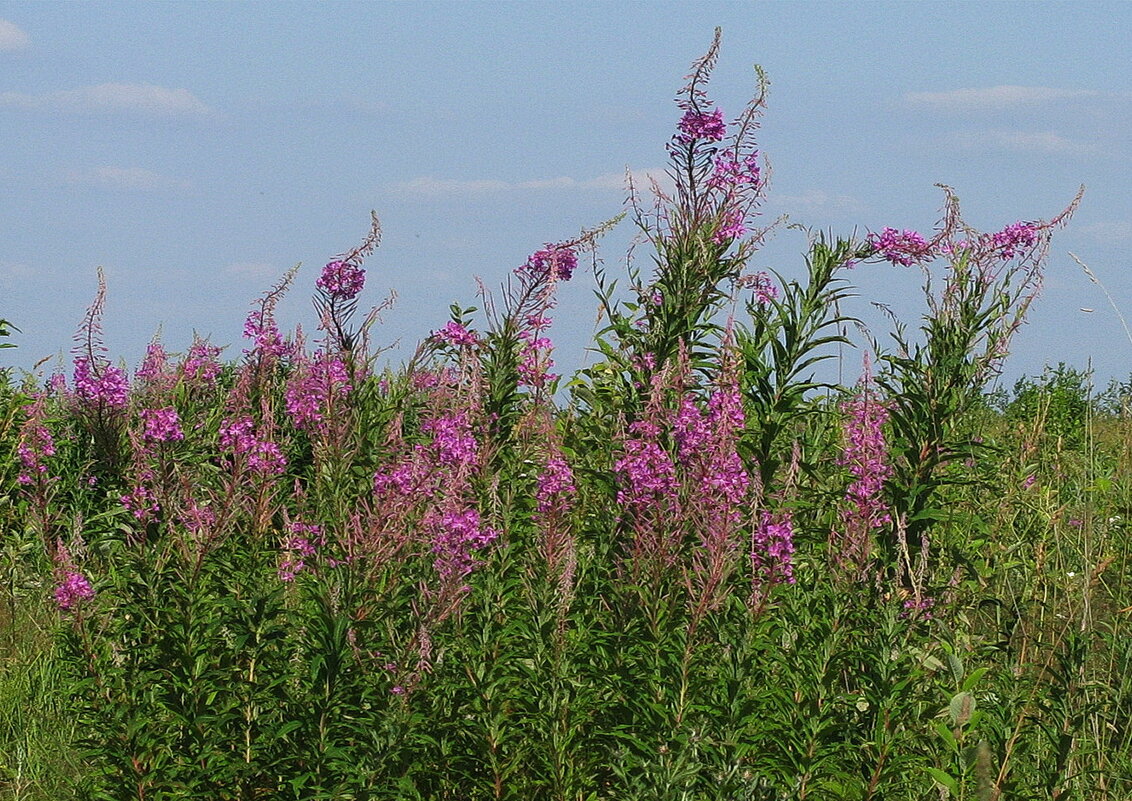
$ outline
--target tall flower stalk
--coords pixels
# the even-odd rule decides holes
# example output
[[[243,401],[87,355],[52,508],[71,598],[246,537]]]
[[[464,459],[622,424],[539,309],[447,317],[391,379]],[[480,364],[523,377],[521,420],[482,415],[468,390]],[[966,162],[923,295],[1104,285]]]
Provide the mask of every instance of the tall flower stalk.
[[[631,265],[630,278],[638,300],[621,306],[613,298],[615,283],[607,283],[603,272],[598,271],[599,295],[608,323],[597,345],[626,385],[612,391],[629,396],[650,390],[652,373],[664,368],[685,347],[699,370],[704,366],[697,362],[720,337],[716,315],[730,300],[734,284],[765,233],[753,224],[766,187],[755,135],[765,102],[767,83],[758,70],[758,90],[742,112],[729,124],[707,96],[706,87],[718,57],[720,32],[718,28],[707,54],[695,61],[675,101],[682,114],[667,148],[672,191],[652,182],[653,203],[645,204],[631,179],[629,202],[634,222],[653,251],[655,273],[648,281]],[[608,393],[606,376],[593,389]]]
[[[1052,232],[1069,220],[1081,198],[1080,192],[1064,211],[1050,220],[1011,224],[996,232],[980,232],[967,225],[961,217],[958,199],[950,188],[942,185],[946,199],[943,219],[930,239],[908,231],[896,235],[891,228],[870,237],[873,257],[900,265],[917,264],[924,270],[924,292],[928,308],[920,327],[922,341],[913,341],[899,322],[893,334],[895,348],[879,357],[884,366],[876,381],[891,402],[894,502],[894,515],[905,522],[908,546],[915,552],[933,522],[945,513],[936,507],[939,489],[950,482],[950,469],[975,456],[975,446],[960,428],[965,415],[980,399],[987,382],[996,375],[1014,336],[1042,285],[1043,266]],[[898,543],[892,538],[886,544],[886,563],[896,564]],[[932,268],[939,259],[947,263],[941,271]]]
[[[892,522],[891,510],[885,497],[885,485],[893,473],[888,461],[888,450],[884,429],[889,417],[888,407],[876,394],[872,379],[870,362],[866,354],[863,375],[855,394],[840,405],[844,415],[842,452],[837,463],[847,469],[852,479],[847,489],[838,516],[838,524],[830,534],[830,545],[834,563],[858,577],[863,577],[872,555],[873,539],[875,533]]]

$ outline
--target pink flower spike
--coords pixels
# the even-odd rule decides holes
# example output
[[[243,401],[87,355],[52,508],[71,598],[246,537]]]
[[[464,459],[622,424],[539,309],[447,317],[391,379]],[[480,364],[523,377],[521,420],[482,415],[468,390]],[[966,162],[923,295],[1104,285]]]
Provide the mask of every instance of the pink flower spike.
[[[364,286],[365,278],[365,270],[347,262],[337,261],[332,261],[325,266],[321,275],[316,282],[316,286],[331,298],[337,300],[352,300],[360,293]]]

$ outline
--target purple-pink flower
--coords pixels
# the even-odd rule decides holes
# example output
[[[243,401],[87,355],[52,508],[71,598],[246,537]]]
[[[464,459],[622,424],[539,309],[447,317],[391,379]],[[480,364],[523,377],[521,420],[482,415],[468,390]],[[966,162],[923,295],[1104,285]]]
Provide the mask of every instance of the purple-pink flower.
[[[900,231],[886,226],[880,234],[870,233],[867,239],[868,243],[885,259],[896,265],[909,266],[928,259],[933,255],[930,245],[919,233],[909,230]]]
[[[1005,260],[1013,258],[1034,245],[1038,239],[1038,229],[1034,224],[1020,222],[1009,225],[1001,231],[993,234],[991,238],[992,246],[999,251],[999,256]]]
[[[189,349],[181,366],[181,371],[184,379],[187,383],[213,386],[221,368],[217,358],[223,348],[213,346],[204,340],[196,339]]]
[[[756,593],[765,592],[766,587],[785,582],[793,584],[795,580],[793,571],[794,537],[792,515],[787,511],[774,514],[764,509],[752,536],[752,545],[750,556]]]
[[[683,143],[688,144],[701,139],[713,142],[721,141],[726,133],[726,125],[723,120],[722,110],[718,109],[706,113],[688,109],[678,123],[679,134],[678,139]]]
[[[278,445],[272,442],[259,439],[256,434],[254,423],[250,418],[245,416],[234,420],[226,419],[222,421],[219,432],[221,447],[236,456],[245,458],[247,467],[253,472],[265,476],[278,475],[283,473],[286,467],[287,461]]]
[[[160,409],[148,409],[140,411],[140,416],[144,426],[143,439],[149,443],[170,442],[183,440],[184,436],[177,411],[172,407],[167,407]]]
[[[656,441],[660,431],[655,425],[646,421],[637,421],[630,426],[630,437],[624,442],[624,455],[615,463],[615,471],[618,475],[620,487],[617,493],[617,502],[635,512],[640,512],[660,505],[665,499],[674,498],[678,488],[675,467],[670,456]]]
[[[573,470],[560,453],[551,457],[537,479],[536,508],[538,516],[547,516],[560,511],[576,493]]]
[[[338,261],[332,261],[325,266],[315,285],[333,299],[338,300],[352,300],[360,293],[364,286],[365,278],[365,270],[348,262]]]
[[[929,620],[933,618],[932,610],[936,604],[936,599],[929,597],[922,597],[920,598],[908,598],[903,603],[903,610],[900,616],[907,619],[914,619]]]
[[[80,400],[94,404],[101,404],[114,409],[125,409],[128,402],[129,387],[125,371],[104,361],[92,365],[87,357],[81,356],[74,359],[74,373],[75,393]]]
[[[57,606],[62,611],[69,611],[82,603],[94,597],[94,590],[89,580],[76,566],[68,549],[62,542],[58,540],[54,559],[56,566],[55,570],[56,582],[54,595]]]
[[[278,578],[284,582],[292,582],[298,574],[308,567],[307,562],[316,555],[318,546],[325,544],[325,537],[320,526],[295,521],[290,526],[291,536],[287,538],[283,544],[284,555],[277,572]]]
[[[17,449],[17,455],[20,465],[17,481],[22,485],[31,485],[41,478],[47,478],[48,468],[45,460],[56,455],[56,448],[53,436],[45,424],[45,412],[43,398],[39,398],[28,407],[27,419],[21,427]]]
[[[477,337],[462,325],[453,321],[449,321],[443,328],[437,331],[433,332],[432,337],[435,341],[454,346],[475,346],[478,342]]]
[[[425,483],[427,479],[427,467],[420,458],[410,458],[391,468],[379,470],[374,474],[374,495],[380,495],[391,489],[402,497],[407,497],[425,489]],[[421,454],[414,452],[417,457]]]
[[[425,422],[421,426],[422,431],[433,433],[433,447],[438,460],[441,464],[457,468],[474,464],[478,457],[478,443],[473,433],[466,409],[434,418]]]
[[[152,383],[161,378],[168,362],[168,355],[161,343],[155,341],[150,343],[147,347],[145,356],[135,375],[137,379],[146,383]]]
[[[733,151],[727,150],[718,154],[714,162],[713,172],[708,181],[709,186],[727,191],[753,189],[759,186],[761,178],[761,170],[757,151],[739,160]]]
[[[430,512],[425,521],[426,529],[432,532],[432,552],[436,557],[433,564],[435,570],[446,584],[461,580],[469,574],[478,563],[473,554],[485,548],[498,538],[500,532],[482,525],[478,511],[472,508],[461,511],[448,510],[442,513]]]
[[[725,244],[733,240],[743,237],[747,232],[744,213],[739,208],[731,208],[724,213],[719,227],[712,236],[712,241],[717,244]]]
[[[577,256],[572,248],[560,245],[548,244],[545,248],[537,251],[530,256],[525,264],[516,269],[516,273],[534,278],[542,278],[549,277],[556,280],[568,281],[577,267]]]
[[[308,430],[325,430],[327,417],[336,404],[342,402],[352,390],[348,368],[341,358],[318,352],[313,360],[301,362],[288,381],[284,394],[285,408],[297,428]]]
[[[56,603],[60,610],[66,611],[73,608],[83,601],[88,600],[94,597],[94,591],[88,579],[80,572],[73,570],[62,571],[61,579],[55,588],[55,597]]]
[[[738,281],[740,286],[752,290],[755,303],[760,306],[766,306],[779,297],[779,291],[767,271],[759,271],[753,274],[741,277]]]
[[[134,485],[129,493],[121,495],[119,499],[125,509],[133,515],[138,521],[146,521],[154,514],[160,510],[160,505],[151,489],[143,483]]]
[[[843,450],[837,461],[839,465],[847,467],[852,477],[839,516],[841,530],[830,539],[837,552],[838,561],[862,567],[869,556],[873,532],[891,522],[890,509],[884,498],[884,484],[892,474],[884,431],[889,415],[888,407],[873,394],[867,363],[860,391],[840,407],[845,414]]]

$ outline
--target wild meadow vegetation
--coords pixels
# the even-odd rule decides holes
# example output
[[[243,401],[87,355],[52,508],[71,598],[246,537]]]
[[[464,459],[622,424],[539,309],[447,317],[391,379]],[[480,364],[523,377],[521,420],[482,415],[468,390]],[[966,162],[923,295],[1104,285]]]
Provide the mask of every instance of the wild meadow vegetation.
[[[70,366],[44,379],[9,372],[0,389],[0,795],[5,799],[495,799],[573,801],[796,799],[1132,799],[1132,560],[1132,428],[1126,387],[1096,394],[1088,375],[1063,366],[995,393],[993,381],[1039,287],[1051,235],[1073,210],[983,233],[964,224],[955,194],[945,187],[942,220],[930,234],[889,228],[858,238],[815,234],[793,273],[750,272],[746,265],[768,231],[755,225],[766,188],[756,138],[766,84],[729,124],[705,94],[719,35],[678,94],[680,116],[668,148],[672,187],[632,187],[624,225],[636,224],[651,263],[618,278],[591,256],[603,323],[587,367],[568,378],[554,376],[549,330],[557,286],[577,275],[610,223],[538,249],[504,286],[469,308],[459,304],[399,369],[379,367],[376,313],[356,313],[379,228],[324,268],[314,287],[321,328],[312,341],[281,332],[273,310],[297,276],[292,270],[251,306],[242,353],[198,340],[178,355],[156,340],[133,372],[107,358],[100,331],[105,283],[79,326]],[[866,334],[841,312],[856,270],[922,269],[926,312],[921,320]],[[826,361],[853,346],[861,377],[844,386],[824,381]]]

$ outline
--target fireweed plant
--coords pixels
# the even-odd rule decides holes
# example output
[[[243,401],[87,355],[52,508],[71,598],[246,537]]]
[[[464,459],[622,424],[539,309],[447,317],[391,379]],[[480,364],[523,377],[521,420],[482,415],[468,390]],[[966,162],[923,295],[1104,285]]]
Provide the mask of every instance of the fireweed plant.
[[[495,296],[480,288],[479,309],[456,303],[403,368],[378,368],[370,331],[386,301],[355,323],[380,233],[376,218],[359,248],[331,257],[310,285],[320,323],[313,339],[281,329],[274,310],[300,277],[294,269],[254,302],[232,355],[201,339],[179,354],[156,339],[132,373],[107,360],[99,329],[107,289],[101,279],[67,371],[15,385],[8,375],[0,392],[0,598],[0,797],[16,799],[664,799],[1094,799],[1132,797],[1132,652],[1128,630],[1132,464],[1125,419],[1093,411],[1079,438],[1055,438],[1021,408],[1049,408],[1046,385],[1029,386],[1010,417],[983,397],[1039,285],[1050,234],[1069,214],[984,234],[964,227],[950,191],[943,222],[931,236],[889,227],[860,239],[813,235],[800,272],[747,270],[767,227],[756,225],[767,172],[755,140],[767,86],[731,121],[706,95],[719,33],[679,90],[668,151],[672,191],[654,186],[650,204],[631,186],[628,214],[654,264],[648,273],[630,265],[626,298],[594,253],[610,223],[536,247]],[[817,369],[848,342],[852,270],[888,269],[924,268],[929,310],[915,339],[899,326],[854,387],[820,380]],[[603,320],[593,364],[563,382],[555,375],[550,327],[560,282],[579,280],[579,262],[590,253]]]

